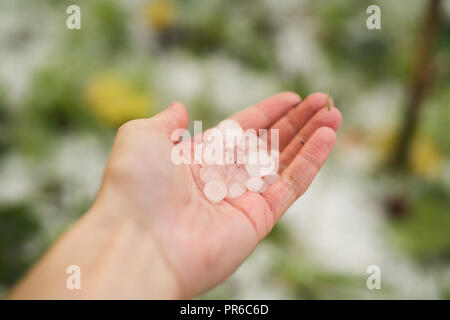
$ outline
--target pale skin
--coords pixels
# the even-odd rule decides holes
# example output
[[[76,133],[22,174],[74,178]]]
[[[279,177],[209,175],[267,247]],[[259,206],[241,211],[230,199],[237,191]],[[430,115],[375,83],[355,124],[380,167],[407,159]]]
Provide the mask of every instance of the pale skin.
[[[184,106],[177,101],[152,118],[129,121],[119,129],[107,163],[101,187],[92,208],[51,248],[10,293],[7,298],[18,299],[189,299],[206,292],[221,283],[239,267],[297,198],[304,193],[331,152],[342,117],[331,100],[331,110],[327,108],[328,94],[315,93],[302,100],[296,93],[282,92],[231,116],[245,129],[275,128],[280,130],[280,158],[281,178],[261,194],[248,191],[239,198],[210,203],[201,191],[198,179],[198,165],[175,165],[170,158],[172,143],[170,136],[174,129],[188,127],[188,115]],[[69,265],[78,265],[81,270],[81,290],[69,290],[65,284],[69,275],[65,272]]]

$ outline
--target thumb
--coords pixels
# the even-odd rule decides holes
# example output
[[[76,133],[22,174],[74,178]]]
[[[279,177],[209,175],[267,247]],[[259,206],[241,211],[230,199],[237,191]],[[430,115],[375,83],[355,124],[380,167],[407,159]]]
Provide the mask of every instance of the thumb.
[[[188,125],[188,114],[186,108],[182,103],[178,102],[173,102],[164,110],[159,113],[153,117],[149,119],[156,128],[161,131],[171,135],[174,130],[180,128],[186,129]]]

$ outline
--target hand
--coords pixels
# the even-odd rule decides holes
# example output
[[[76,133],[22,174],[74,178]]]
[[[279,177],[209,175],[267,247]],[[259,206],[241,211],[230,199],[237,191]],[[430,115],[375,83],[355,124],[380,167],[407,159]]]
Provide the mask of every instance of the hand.
[[[188,116],[183,104],[174,103],[161,113],[149,119],[132,120],[119,129],[107,164],[101,189],[93,207],[84,219],[97,221],[85,230],[97,229],[97,245],[99,252],[105,252],[101,264],[95,254],[90,254],[95,262],[85,262],[83,268],[91,270],[97,265],[94,278],[97,288],[87,297],[106,297],[122,297],[131,291],[135,297],[180,298],[190,298],[204,292],[222,282],[245,260],[255,247],[270,231],[283,214],[296,199],[304,193],[330,153],[335,141],[335,133],[341,122],[340,112],[333,105],[330,111],[327,107],[328,95],[320,93],[313,94],[302,101],[296,93],[286,92],[269,98],[232,116],[245,129],[278,128],[279,136],[281,178],[261,194],[248,191],[238,198],[212,203],[207,200],[200,189],[199,165],[175,165],[171,160],[171,150],[174,144],[169,137],[174,129],[187,127]],[[136,284],[131,280],[116,286],[122,295],[99,289],[103,279],[126,277],[143,270],[144,276],[136,276]],[[87,240],[82,249],[90,252],[89,244]]]
[[[280,129],[280,168],[286,167],[281,174],[281,179],[262,194],[248,191],[241,197],[214,203],[209,202],[202,193],[198,176],[199,165],[174,165],[170,159],[171,149],[174,145],[170,138],[171,132],[177,128],[187,128],[188,116],[183,104],[175,103],[161,113],[150,119],[135,120],[126,124],[119,130],[105,174],[104,186],[108,185],[107,191],[102,188],[99,199],[105,206],[120,201],[122,210],[117,214],[126,215],[139,224],[151,237],[162,253],[167,264],[179,283],[182,296],[192,297],[209,289],[224,280],[240,265],[256,246],[270,231],[276,222],[296,199],[304,193],[329,154],[335,142],[335,133],[341,121],[341,116],[337,108],[327,109],[328,96],[324,94],[313,94],[301,102],[297,94],[286,92],[269,98],[231,117],[239,122],[244,129],[276,128]]]

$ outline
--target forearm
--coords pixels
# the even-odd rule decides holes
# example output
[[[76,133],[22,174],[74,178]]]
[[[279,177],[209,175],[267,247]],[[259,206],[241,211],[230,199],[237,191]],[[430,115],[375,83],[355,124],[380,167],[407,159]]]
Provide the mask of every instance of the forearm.
[[[106,214],[96,209],[92,209],[65,234],[30,271],[27,275],[12,291],[7,298],[12,299],[101,299],[105,298],[118,299],[153,299],[178,298],[182,297],[176,280],[151,237],[133,221],[129,219],[106,219]],[[66,273],[67,267],[71,265],[80,266],[81,289],[68,289],[67,280],[71,275]]]

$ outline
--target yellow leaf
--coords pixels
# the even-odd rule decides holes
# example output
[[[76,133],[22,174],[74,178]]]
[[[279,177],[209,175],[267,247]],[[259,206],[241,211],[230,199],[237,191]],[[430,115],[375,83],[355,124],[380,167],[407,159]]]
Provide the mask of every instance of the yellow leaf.
[[[144,17],[149,24],[155,29],[159,31],[166,29],[172,26],[175,22],[177,14],[176,13],[176,8],[173,2],[169,0],[158,0],[154,1],[151,1],[145,6],[144,11]]]
[[[424,136],[421,136],[413,140],[410,157],[410,165],[413,171],[417,174],[425,178],[433,178],[439,175],[442,169],[443,165],[443,158],[440,152],[433,143],[432,140]]]
[[[96,116],[104,123],[111,126],[117,126],[131,119],[146,117],[150,115],[153,108],[152,101],[148,93],[143,90],[138,88],[134,83],[127,79],[114,74],[102,74],[95,77],[91,80],[86,88],[85,96],[88,105]]]

